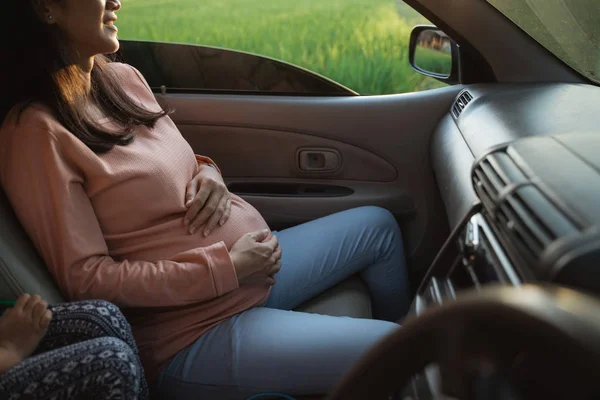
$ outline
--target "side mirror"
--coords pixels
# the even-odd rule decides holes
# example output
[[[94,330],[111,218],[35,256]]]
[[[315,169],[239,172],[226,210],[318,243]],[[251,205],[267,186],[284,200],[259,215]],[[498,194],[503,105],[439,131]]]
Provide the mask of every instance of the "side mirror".
[[[442,31],[433,26],[423,25],[419,25],[414,28],[411,34],[409,48],[409,63],[414,70],[419,73],[449,84],[454,84],[459,83],[459,47],[453,40]]]

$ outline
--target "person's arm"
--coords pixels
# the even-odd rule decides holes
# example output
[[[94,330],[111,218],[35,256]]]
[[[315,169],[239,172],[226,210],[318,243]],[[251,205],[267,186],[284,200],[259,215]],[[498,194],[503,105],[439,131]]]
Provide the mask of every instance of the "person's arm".
[[[208,300],[229,292],[239,287],[236,272],[225,244],[221,242],[208,247],[194,249],[177,255],[168,260],[153,262],[130,260],[117,261],[111,258],[100,225],[90,201],[84,189],[84,182],[76,167],[64,156],[58,139],[48,131],[38,127],[35,133],[31,132],[32,127],[24,126],[12,134],[23,136],[9,150],[13,155],[3,164],[2,179],[5,190],[19,218],[66,297],[71,300],[100,298],[113,302],[121,306],[142,307],[183,305]],[[132,210],[138,205],[132,205]]]

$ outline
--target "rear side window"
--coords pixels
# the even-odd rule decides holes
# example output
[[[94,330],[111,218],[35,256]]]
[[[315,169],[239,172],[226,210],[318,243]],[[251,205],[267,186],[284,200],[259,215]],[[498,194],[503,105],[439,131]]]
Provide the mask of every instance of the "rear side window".
[[[440,87],[442,83],[414,72],[408,62],[408,41],[413,25],[428,23],[421,15],[399,0],[226,0],[212,1],[190,0],[130,0],[123,3],[118,22],[120,39],[127,39],[123,46],[125,61],[135,65],[144,73],[153,87],[174,91],[238,91],[282,93],[286,94],[369,95],[400,93]]]

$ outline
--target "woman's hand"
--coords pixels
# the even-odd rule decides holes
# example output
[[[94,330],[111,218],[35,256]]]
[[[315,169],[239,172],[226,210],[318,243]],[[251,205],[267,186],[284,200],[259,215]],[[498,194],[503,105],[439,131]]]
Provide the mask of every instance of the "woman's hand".
[[[262,243],[269,236],[269,230],[244,234],[232,247],[230,251],[230,256],[234,265],[238,279],[241,284],[267,284],[271,285],[275,284],[275,276],[281,269],[281,263],[282,251],[279,245],[277,237],[273,235],[269,241]]]
[[[190,234],[194,234],[202,226],[204,236],[208,236],[217,225],[222,226],[226,223],[230,215],[231,205],[231,196],[219,172],[213,167],[206,165],[201,165],[198,173],[187,186],[185,199],[188,210],[184,218],[184,224],[189,227]]]
[[[52,317],[52,313],[48,308],[47,302],[41,299],[39,295],[31,296],[28,294],[23,294],[18,299],[14,307],[7,309],[0,318],[0,374],[15,365],[19,363],[32,354],[47,330]]]

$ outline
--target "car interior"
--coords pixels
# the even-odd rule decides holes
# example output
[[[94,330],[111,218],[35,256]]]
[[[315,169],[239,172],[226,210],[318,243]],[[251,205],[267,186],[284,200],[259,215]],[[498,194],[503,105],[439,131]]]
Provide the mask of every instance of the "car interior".
[[[600,315],[596,295],[600,293],[600,111],[599,84],[560,59],[495,6],[501,1],[469,0],[405,0],[436,26],[414,28],[410,51],[413,68],[449,84],[439,89],[385,96],[362,96],[322,78],[302,77],[291,83],[292,66],[264,66],[286,83],[268,94],[254,90],[181,89],[185,84],[175,82],[180,75],[206,82],[217,67],[220,81],[236,73],[235,54],[223,56],[229,67],[206,65],[211,52],[194,46],[123,41],[119,57],[139,69],[147,78],[160,103],[174,110],[173,119],[196,153],[210,156],[219,166],[231,192],[237,193],[259,210],[273,230],[280,230],[354,207],[374,204],[393,212],[402,230],[414,301],[402,329],[371,349],[334,390],[311,398],[352,399],[457,399],[598,398],[597,372],[600,365]],[[0,298],[11,299],[23,292],[36,293],[53,303],[64,299],[2,194],[0,198]],[[371,319],[370,294],[361,279],[355,276],[299,307],[297,311]],[[421,69],[413,59],[421,33],[442,30],[451,40],[452,69],[445,75]],[[305,93],[288,93],[295,84],[306,87]],[[536,10],[540,1],[518,0]],[[569,9],[576,1],[552,0]]]

